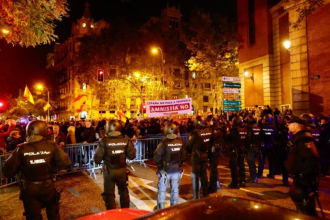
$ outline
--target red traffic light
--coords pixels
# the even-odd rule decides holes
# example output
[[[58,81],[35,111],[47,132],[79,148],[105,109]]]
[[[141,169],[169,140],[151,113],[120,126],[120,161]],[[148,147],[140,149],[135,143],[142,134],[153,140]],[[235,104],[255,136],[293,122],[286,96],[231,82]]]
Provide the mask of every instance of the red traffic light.
[[[103,82],[104,80],[104,70],[102,69],[98,69],[97,72],[97,80]]]

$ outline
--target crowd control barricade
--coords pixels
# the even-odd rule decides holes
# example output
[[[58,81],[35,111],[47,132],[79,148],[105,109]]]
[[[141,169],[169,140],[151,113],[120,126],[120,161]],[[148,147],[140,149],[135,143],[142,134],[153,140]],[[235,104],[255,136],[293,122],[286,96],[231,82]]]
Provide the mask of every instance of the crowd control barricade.
[[[4,155],[0,155],[0,176],[1,180],[0,183],[0,188],[1,188],[11,185],[16,184],[18,182],[16,177],[11,178],[7,178],[3,175],[2,168],[3,164],[7,159],[10,155],[11,154],[6,154]]]
[[[102,164],[95,164],[94,159],[94,154],[97,147],[98,143],[84,144],[80,143],[78,144],[72,144],[66,145],[62,148],[69,156],[72,162],[71,167],[68,169],[64,171],[65,170],[60,171],[59,169],[58,174],[71,173],[83,171],[87,171],[90,172],[90,176],[92,176],[93,175],[96,180],[96,176],[95,171],[96,169],[100,169],[102,168]]]

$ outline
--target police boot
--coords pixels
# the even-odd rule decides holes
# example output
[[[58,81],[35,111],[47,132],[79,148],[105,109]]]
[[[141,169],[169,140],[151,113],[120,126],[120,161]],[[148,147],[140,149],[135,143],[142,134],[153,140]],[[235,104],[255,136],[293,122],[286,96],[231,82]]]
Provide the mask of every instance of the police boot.
[[[208,194],[208,190],[205,186],[205,189],[203,186],[203,197],[208,197],[209,193]]]
[[[233,189],[239,189],[240,187],[238,183],[235,183],[233,182],[229,184],[228,187],[228,188]]]
[[[192,179],[192,181],[193,195],[192,199],[199,199],[200,197],[200,187],[201,185],[199,179],[194,173],[190,173],[190,175]]]
[[[220,181],[218,179],[217,184],[217,190],[221,190]]]
[[[258,178],[256,177],[254,178],[249,178],[247,181],[247,183],[258,183]]]

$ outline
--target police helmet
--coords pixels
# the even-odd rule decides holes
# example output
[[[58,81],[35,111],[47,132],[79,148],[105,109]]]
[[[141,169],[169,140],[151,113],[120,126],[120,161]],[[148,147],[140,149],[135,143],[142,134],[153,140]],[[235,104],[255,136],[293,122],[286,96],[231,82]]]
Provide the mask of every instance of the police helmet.
[[[257,119],[254,115],[250,114],[252,115],[248,115],[245,119],[245,123],[249,125],[252,125],[257,123]]]
[[[115,120],[110,120],[109,123],[106,123],[105,128],[105,132],[107,133],[115,131],[119,131],[120,133],[121,129],[121,123],[120,125],[119,121]]]
[[[35,142],[39,141],[44,137],[47,135],[47,126],[46,122],[39,120],[34,120],[30,122],[29,123],[26,128],[26,133],[28,141],[29,142]]]
[[[271,114],[267,114],[263,116],[263,118],[262,123],[265,124],[273,124],[273,122],[274,120],[272,115]]]
[[[283,118],[283,119],[286,123],[290,123],[291,119],[292,121],[292,116],[290,115],[285,115]]]
[[[307,126],[308,125],[314,125],[315,122],[315,118],[313,114],[309,113],[304,113],[299,117],[302,117],[305,121]]]
[[[232,126],[242,126],[243,122],[243,118],[241,116],[237,115],[232,119]]]
[[[169,134],[176,134],[177,132],[177,128],[176,124],[172,123],[168,124],[167,124],[164,129],[164,136],[167,136]]]
[[[196,126],[204,124],[205,118],[201,116],[197,116],[194,122],[195,127]]]

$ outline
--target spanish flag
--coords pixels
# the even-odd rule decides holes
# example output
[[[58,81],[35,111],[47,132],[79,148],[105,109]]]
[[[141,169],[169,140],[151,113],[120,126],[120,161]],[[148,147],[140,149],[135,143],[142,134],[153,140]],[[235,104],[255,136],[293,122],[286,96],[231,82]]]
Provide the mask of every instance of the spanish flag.
[[[34,100],[32,95],[30,91],[27,86],[27,84],[24,91],[23,97],[25,97],[27,101],[32,102],[30,103],[34,104]]]
[[[48,102],[44,105],[43,110],[46,111],[52,106],[48,103]]]
[[[87,96],[85,95],[81,95],[73,99],[73,101],[74,107],[76,112],[79,113],[82,111],[83,107],[83,105],[87,99]]]

